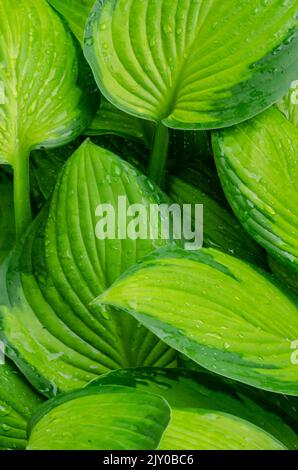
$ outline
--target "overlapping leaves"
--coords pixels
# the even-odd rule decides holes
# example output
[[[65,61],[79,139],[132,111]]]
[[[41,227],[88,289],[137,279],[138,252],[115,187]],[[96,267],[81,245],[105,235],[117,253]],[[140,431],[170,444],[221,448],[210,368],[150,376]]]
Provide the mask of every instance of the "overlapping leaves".
[[[90,449],[154,449],[158,448],[162,450],[219,449],[243,450],[248,449],[270,449],[281,450],[285,448],[282,442],[287,442],[291,449],[296,447],[297,439],[294,432],[279,417],[260,408],[258,404],[229,386],[222,384],[222,390],[218,391],[214,386],[214,381],[212,377],[180,370],[154,369],[128,369],[108,374],[94,381],[82,390],[63,395],[49,401],[35,412],[30,424],[29,449]],[[255,424],[266,421],[266,428],[273,431],[273,436]],[[79,407],[81,411],[79,417],[77,411]],[[277,434],[283,441],[278,441]]]
[[[238,0],[48,0],[1,0],[0,17],[0,163],[12,165],[0,173],[0,263],[0,305],[1,335],[10,357],[39,392],[56,397],[39,407],[42,400],[10,362],[0,368],[0,448],[25,448],[27,421],[33,413],[29,428],[29,449],[242,449],[297,449],[297,368],[292,355],[298,329],[297,298],[256,265],[267,268],[262,247],[267,250],[270,269],[292,289],[297,290],[298,269],[297,130],[297,80],[298,8],[296,0]],[[129,239],[117,230],[124,219],[124,210],[116,206],[122,196],[129,203],[156,204],[170,201],[149,179],[116,155],[83,139],[83,135],[93,136],[144,172],[150,151],[149,176],[160,184],[165,182],[166,159],[171,156],[166,188],[170,197],[180,204],[204,203],[205,248],[193,254],[161,240]],[[100,240],[98,233],[99,204],[110,204],[116,213],[115,236]],[[231,214],[214,169],[207,133],[195,130],[221,128],[236,125],[213,133],[213,142],[219,176],[230,204],[243,227]],[[80,52],[81,45],[103,96],[96,114],[97,98],[90,100],[89,70]],[[31,193],[35,210],[43,208],[30,227],[29,154],[35,149],[31,164]],[[275,107],[244,123],[280,99],[292,82],[290,92]],[[198,371],[172,369],[178,356],[182,365]],[[15,240],[14,209],[18,244],[8,258]],[[41,149],[62,146],[57,152]]]
[[[67,32],[62,22],[45,0],[2,0],[0,6],[0,91],[0,163],[8,163],[14,167],[14,202],[17,234],[19,238],[31,222],[31,210],[29,192],[29,165],[28,161],[31,150],[42,147],[54,147],[70,141],[85,130],[93,114],[93,106],[87,90],[81,88],[82,78],[79,73],[78,52],[72,40],[71,34]],[[87,85],[84,77],[83,83]]]
[[[255,244],[232,214],[215,200],[199,188],[180,179],[175,177],[170,177],[168,183],[168,193],[173,200],[183,206],[183,204],[191,204],[193,208],[197,204],[202,204],[204,209],[204,246],[216,248],[233,255],[259,265],[265,265],[263,254],[257,244]],[[193,219],[193,227],[196,223]]]
[[[251,265],[213,249],[206,249],[190,254],[180,249],[168,247],[148,258],[120,278],[112,287],[99,297],[98,302],[107,305],[112,305],[129,313],[158,336],[162,340],[204,367],[214,372],[263,389],[298,396],[297,368],[291,361],[292,345],[298,331],[297,298],[286,295],[267,275]]]
[[[245,420],[263,429],[284,444],[288,449],[298,449],[298,437],[293,428],[298,414],[292,416],[297,405],[297,399],[274,394],[262,393],[258,390],[224,380],[202,369],[198,372],[193,370],[177,369],[145,368],[137,368],[114,371],[104,375],[89,384],[89,388],[107,385],[119,385],[160,395],[167,401],[172,409],[189,409],[212,410],[216,412],[222,412]],[[210,439],[216,441],[211,424],[207,432]],[[186,419],[185,424],[190,432],[191,428]],[[279,403],[280,407],[274,406],[275,401]],[[186,441],[183,448],[188,448]],[[286,413],[288,407],[291,412]],[[197,440],[197,448],[200,445]]]
[[[23,243],[15,252],[7,268],[6,278],[3,282],[6,288],[6,306],[1,309],[3,335],[8,344],[10,354],[21,369],[37,388],[47,394],[78,388],[97,376],[109,370],[136,365],[170,365],[174,360],[174,352],[144,328],[137,328],[137,323],[129,317],[119,316],[116,312],[102,310],[90,305],[91,301],[114,281],[124,271],[156,246],[164,245],[166,240],[135,240],[118,238],[101,240],[96,237],[96,210],[99,204],[112,203],[118,218],[118,196],[126,197],[131,204],[141,202],[148,205],[152,202],[156,203],[164,197],[151,182],[132,167],[113,154],[86,141],[68,161],[59,178],[49,207],[44,209],[34,223]]]
[[[63,15],[71,29],[73,33],[81,43],[83,42],[85,26],[89,15],[96,0],[47,0],[57,11]]]
[[[33,412],[42,402],[42,398],[36,394],[21,374],[15,369],[11,363],[0,364],[0,449],[25,449],[27,440],[27,424]]]
[[[170,419],[170,409],[166,401],[155,395],[137,391],[124,387],[107,386],[91,390],[85,389],[65,395],[49,401],[34,415],[30,427],[30,433],[28,449],[33,450],[74,450],[78,449],[89,450],[109,449],[114,450],[149,450],[157,448],[163,433]]]
[[[249,122],[240,125],[214,134],[213,141],[218,171],[226,195],[234,211],[245,228],[268,253],[291,272],[298,273],[298,195],[297,191],[298,171],[298,130],[276,109],[272,108]]]

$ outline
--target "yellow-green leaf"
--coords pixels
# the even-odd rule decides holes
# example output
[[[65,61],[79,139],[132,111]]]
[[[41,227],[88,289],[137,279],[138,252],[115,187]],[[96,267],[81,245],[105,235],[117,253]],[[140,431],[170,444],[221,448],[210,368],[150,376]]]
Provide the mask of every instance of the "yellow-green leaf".
[[[128,312],[165,342],[206,368],[216,373],[262,389],[298,396],[298,370],[292,359],[292,343],[297,340],[298,326],[297,298],[288,296],[265,272],[245,262],[214,249],[203,249],[193,253],[187,252],[181,249],[169,247],[161,250],[145,259],[120,278],[114,285],[98,298],[96,302],[113,306]]]

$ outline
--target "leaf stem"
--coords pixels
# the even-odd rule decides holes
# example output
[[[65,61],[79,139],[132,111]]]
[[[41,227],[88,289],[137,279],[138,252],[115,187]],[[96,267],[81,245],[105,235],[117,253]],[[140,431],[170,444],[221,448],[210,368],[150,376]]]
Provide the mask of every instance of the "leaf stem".
[[[20,152],[17,156],[16,161],[14,165],[14,209],[15,213],[16,233],[17,240],[19,240],[32,221],[32,216],[30,196],[30,189],[29,166],[29,154],[23,154]]]
[[[163,187],[164,181],[168,156],[169,138],[169,130],[162,123],[158,123],[156,128],[153,146],[151,155],[149,163],[149,167],[148,172],[150,179],[154,181],[158,186]]]

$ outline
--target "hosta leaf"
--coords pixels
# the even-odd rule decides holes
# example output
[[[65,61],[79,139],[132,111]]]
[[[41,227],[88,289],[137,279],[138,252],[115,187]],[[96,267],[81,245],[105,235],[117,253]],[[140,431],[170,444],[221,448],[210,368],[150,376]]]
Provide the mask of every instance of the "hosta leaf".
[[[149,450],[156,449],[170,418],[170,409],[167,403],[158,396],[124,387],[112,387],[107,386],[94,390],[85,389],[62,396],[48,402],[35,413],[30,426],[29,450]]]
[[[34,392],[26,381],[8,361],[0,367],[0,449],[25,449],[27,440],[26,433],[27,423],[35,409],[42,403],[42,399]]]
[[[268,253],[287,268],[298,273],[298,195],[297,191],[298,169],[298,130],[276,109],[272,108],[253,120],[231,129],[214,133],[213,140],[219,174],[227,197],[235,213],[245,228]]]
[[[57,11],[63,15],[72,31],[79,41],[82,43],[83,41],[85,26],[89,15],[96,0],[47,0]]]
[[[104,108],[111,106],[110,112],[101,121],[101,130],[90,127],[85,133],[90,135],[93,142],[100,146],[110,150],[143,171],[146,169],[148,157],[148,146],[152,136],[152,127],[149,122],[140,125],[141,121],[123,113],[111,105],[102,97],[101,102]],[[171,155],[171,172],[177,174],[187,181],[189,180],[217,199],[222,203],[226,202],[225,198],[221,196],[222,190],[215,170],[209,168],[210,163],[214,164],[213,156],[206,158],[206,152],[209,147],[206,133],[198,131],[172,131],[169,151]],[[82,141],[82,136],[74,141],[64,146],[58,148],[33,151],[31,155],[31,172],[33,192],[36,197],[48,199],[54,187],[59,171],[67,159],[78,147]],[[127,134],[131,138],[122,138],[126,132],[123,131],[124,121],[120,126],[117,116],[121,115],[131,123],[127,130]],[[192,168],[185,167],[185,161],[191,160]],[[107,116],[114,116],[105,124]],[[139,141],[135,140],[137,135],[142,136]],[[98,114],[94,119],[96,123]],[[182,168],[178,167],[184,163]]]
[[[86,106],[86,97],[78,85],[78,72],[77,53],[70,35],[65,29],[60,19],[45,0],[1,0],[0,15],[2,19],[0,27],[0,81],[4,90],[4,103],[0,104],[1,119],[0,124],[0,162],[17,166],[19,159],[24,159],[29,151],[40,146],[53,146],[62,144],[69,141],[84,130],[92,117]]]
[[[188,409],[175,409],[172,413],[172,420],[161,441],[159,449],[164,450],[285,450],[285,448],[281,443],[261,429],[248,422],[231,415],[212,410]]]
[[[291,289],[298,294],[298,272],[293,272],[283,265],[276,261],[273,257],[269,257],[268,260],[269,265],[271,269],[275,276],[281,280],[289,289]]]
[[[13,190],[11,181],[5,173],[1,172],[0,175],[0,242],[0,264],[13,246],[15,238],[14,209],[13,204]]]
[[[104,134],[114,134],[120,136],[134,139],[142,142],[150,146],[153,134],[152,131],[153,130],[149,123],[148,124],[141,120],[124,113],[115,107],[102,96],[100,106],[89,128],[86,132],[86,135],[93,136]]]
[[[251,400],[254,404],[258,404],[263,410],[278,417],[294,431],[295,436],[289,436],[287,432],[284,435],[280,425],[275,425],[275,430],[268,428],[268,424],[270,425],[270,420],[267,415],[265,422],[257,422],[253,420],[251,416],[241,416],[261,427],[281,441],[289,448],[297,448],[298,430],[298,397],[270,392],[241,383],[225,377],[220,377],[212,372],[205,369],[181,353],[178,359],[178,366],[188,370],[188,373],[197,373],[208,376],[201,381],[209,385],[211,379],[211,384],[215,381],[218,389],[219,385],[219,381],[221,382],[220,389],[225,391],[225,387],[231,388],[245,403],[246,411],[249,411],[251,407],[248,404],[247,399]],[[254,413],[259,418],[263,419],[260,413]],[[231,412],[227,409],[224,409],[225,412]],[[238,415],[241,417],[238,413],[232,413]]]
[[[133,115],[158,122],[162,121],[166,126],[175,128],[202,129],[224,127],[244,120],[260,112],[285,94],[292,80],[298,75],[297,44],[298,6],[296,0],[284,2],[273,0],[266,1],[226,0],[129,0],[98,0],[90,17],[85,36],[84,51],[102,93],[119,108]]]
[[[298,129],[298,80],[295,80],[291,85],[290,89],[286,96],[278,103],[278,107],[292,124]],[[298,294],[298,272],[294,272],[289,270],[285,266],[281,264],[275,259],[269,256],[269,263],[270,267],[275,275],[291,289]]]
[[[216,168],[213,155],[212,154],[212,159],[200,158],[194,158],[185,165],[184,167],[178,168],[178,171],[174,171],[174,176],[176,176],[192,186],[199,187],[202,191],[215,200],[223,207],[230,209],[230,207],[223,192],[219,178],[217,174]]]
[[[291,449],[298,449],[298,436],[292,428],[293,419],[286,419],[285,413],[279,410],[263,397],[258,398],[256,389],[249,388],[235,383],[227,384],[221,378],[203,370],[199,372],[180,369],[140,368],[134,369],[125,369],[111,372],[100,377],[89,384],[87,388],[109,385],[129,386],[138,390],[157,394],[166,399],[172,409],[183,408],[197,408],[228,413],[248,421],[263,429],[280,441],[287,447]],[[281,406],[285,407],[286,399],[278,395]],[[263,392],[265,396],[276,395]]]
[[[148,208],[149,204],[166,200],[154,185],[131,166],[112,153],[93,144],[87,140],[66,163],[56,185],[49,207],[43,211],[34,223],[31,229],[12,257],[3,286],[7,290],[5,304],[2,310],[2,334],[8,344],[8,353],[38,389],[47,394],[78,388],[97,376],[109,370],[132,366],[145,365],[167,366],[174,363],[174,353],[146,329],[137,327],[137,323],[129,316],[124,316],[112,311],[105,311],[90,305],[91,301],[111,284],[120,274],[154,248],[165,244],[166,240],[150,240],[112,239],[100,240],[95,236],[97,222],[96,209],[100,203],[111,203],[118,217],[118,196],[127,197],[129,204],[142,203]]]
[[[279,415],[296,433],[296,439],[298,436],[298,400],[297,396],[282,395],[274,393],[268,393],[268,392],[250,387],[239,384],[240,387],[245,387],[244,393],[248,393],[251,398],[258,401],[260,404],[273,412]]]
[[[278,107],[289,120],[298,128],[298,80],[296,80],[292,82],[290,89],[286,96],[278,103]]]
[[[41,193],[41,196],[46,200],[49,198],[55,186],[59,173],[66,161],[82,143],[82,139],[81,137],[64,146],[58,148],[52,149],[37,150],[32,152],[31,159],[30,173],[31,177],[31,187],[34,194],[34,191]]]
[[[204,246],[217,248],[224,252],[234,255],[242,259],[261,265],[265,264],[264,256],[261,250],[245,231],[235,217],[226,209],[198,188],[178,178],[172,177],[168,180],[168,188],[167,192],[173,201],[181,205],[190,203],[193,207],[197,204],[203,204],[204,208]]]
[[[240,260],[213,249],[203,249],[192,254],[177,248],[166,248],[131,269],[96,301],[102,304],[112,305],[128,312],[168,344],[204,367],[216,373],[259,388],[292,395],[298,395],[297,367],[291,361],[292,350],[291,345],[296,339],[298,328],[298,319],[297,298],[290,298],[278,288],[264,272]]]
[[[62,21],[45,0],[2,0],[0,6],[1,23],[0,28],[0,163],[10,164],[14,170],[14,204],[17,238],[19,239],[30,224],[32,217],[29,182],[29,155],[32,150],[43,147],[54,147],[69,142],[86,129],[93,115],[93,109],[96,99],[90,100],[89,77],[88,72],[78,67],[83,61],[82,55],[75,47],[71,33],[66,30]]]
[[[32,152],[31,159],[31,188],[39,207],[43,206],[45,200],[49,199],[57,180],[58,175],[66,161],[85,139],[81,136],[74,141],[64,146],[58,148],[52,149],[37,150]],[[146,149],[141,143],[127,139],[124,139],[115,135],[100,135],[92,137],[92,141],[96,144],[113,152],[120,156],[127,161],[135,166],[143,168],[146,160]]]

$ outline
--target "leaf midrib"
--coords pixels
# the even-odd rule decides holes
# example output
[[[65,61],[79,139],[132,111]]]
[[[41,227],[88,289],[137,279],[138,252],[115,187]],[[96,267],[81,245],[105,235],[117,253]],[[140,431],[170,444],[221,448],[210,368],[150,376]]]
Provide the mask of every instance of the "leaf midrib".
[[[172,81],[174,84],[170,93],[164,114],[160,119],[162,121],[166,119],[171,115],[175,108],[180,90],[182,81],[182,77],[184,76],[184,68],[186,67],[186,63],[191,60],[191,53],[190,53],[193,49],[194,44],[198,42],[199,35],[201,31],[202,20],[201,18],[200,24],[194,38],[188,46],[184,51],[184,53],[181,58],[180,63],[177,64],[178,71],[173,78]],[[211,0],[206,10],[205,15],[205,19],[208,14],[211,8],[213,8],[213,0]],[[203,2],[201,2],[200,7],[198,14],[198,19],[201,15],[201,9],[203,5]],[[187,60],[182,59],[187,55]]]

